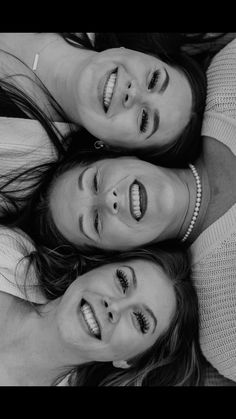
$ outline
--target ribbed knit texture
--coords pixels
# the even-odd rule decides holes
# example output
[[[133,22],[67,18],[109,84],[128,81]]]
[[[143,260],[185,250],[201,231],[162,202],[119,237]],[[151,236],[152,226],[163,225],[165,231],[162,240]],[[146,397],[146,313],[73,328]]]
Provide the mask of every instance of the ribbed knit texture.
[[[221,217],[201,234],[191,247],[193,255],[193,280],[197,291],[200,311],[200,344],[206,358],[221,374],[230,379],[236,381],[236,203]],[[227,146],[236,154],[236,40],[232,42],[219,52],[213,60],[207,72],[208,85],[206,109],[202,131],[203,135],[213,137]]]

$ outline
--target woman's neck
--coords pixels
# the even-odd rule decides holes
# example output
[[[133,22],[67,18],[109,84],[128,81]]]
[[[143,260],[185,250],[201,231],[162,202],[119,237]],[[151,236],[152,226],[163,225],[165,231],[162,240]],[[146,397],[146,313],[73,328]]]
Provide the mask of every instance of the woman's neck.
[[[93,51],[75,47],[66,42],[61,36],[55,33],[22,33],[18,34],[10,33],[0,35],[0,47],[14,55],[26,64],[29,68],[26,67],[20,62],[6,54],[1,54],[0,76],[10,72],[13,74],[17,73],[24,74],[30,77],[20,77],[14,78],[14,83],[23,88],[30,97],[38,103],[47,114],[57,121],[60,119],[57,113],[52,111],[49,101],[45,100],[45,94],[36,86],[37,78],[33,75],[36,74],[72,121],[79,123],[78,118],[78,111],[75,103],[73,103],[73,93],[74,85],[71,81],[74,74],[82,68],[85,60],[92,54],[97,53]],[[36,68],[33,74],[33,68],[36,55],[38,55]]]
[[[83,68],[88,59],[97,52],[94,51],[76,47],[69,44],[60,36],[54,34],[54,40],[51,41],[45,40],[41,52],[35,49],[35,53],[39,54],[37,69],[34,71],[43,82],[56,100],[72,121],[79,123],[79,112],[77,104],[73,99],[74,97],[74,90],[76,86],[73,81]]]
[[[5,386],[4,378],[9,385],[19,385],[32,386],[51,385],[60,374],[68,371],[67,365],[80,364],[79,359],[73,359],[69,350],[61,341],[58,335],[56,320],[56,312],[59,299],[53,301],[41,307],[37,306],[40,310],[40,314],[26,302],[12,296],[5,294],[2,299],[6,301],[2,306],[5,313],[0,310],[4,324],[1,320],[0,327],[1,338],[0,351],[0,378],[0,384]]]

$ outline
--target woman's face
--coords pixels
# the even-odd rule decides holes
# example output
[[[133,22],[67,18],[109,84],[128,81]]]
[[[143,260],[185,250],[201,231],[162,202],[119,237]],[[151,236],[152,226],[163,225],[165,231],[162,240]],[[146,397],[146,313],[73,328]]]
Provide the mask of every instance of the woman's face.
[[[180,135],[190,120],[192,105],[192,94],[190,85],[185,75],[177,69],[152,56],[132,50],[120,48],[115,48],[92,54],[81,70],[73,73],[72,78],[75,108],[78,115],[80,124],[97,137],[106,141],[110,144],[131,148],[140,147],[158,146],[170,143]]]
[[[171,170],[161,168],[135,158],[121,157],[123,158],[107,159],[98,161],[87,166],[78,166],[66,172],[56,179],[51,189],[49,202],[51,214],[55,224],[64,237],[74,244],[95,246],[99,248],[123,250],[156,240],[160,240],[167,237],[173,227],[178,221],[178,217],[176,213],[177,202],[182,199],[177,180],[173,181]]]
[[[58,328],[63,341],[70,350],[84,362],[97,361],[127,360],[144,351],[153,345],[157,339],[169,326],[176,307],[176,299],[173,287],[169,279],[160,267],[153,263],[141,260],[131,260],[124,263],[116,263],[103,266],[87,273],[72,283],[62,298],[58,307],[57,322]]]

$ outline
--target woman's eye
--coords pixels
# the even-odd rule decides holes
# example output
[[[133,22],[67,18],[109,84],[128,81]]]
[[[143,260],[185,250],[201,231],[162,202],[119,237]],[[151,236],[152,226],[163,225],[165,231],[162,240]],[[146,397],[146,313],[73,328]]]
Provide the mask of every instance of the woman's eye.
[[[94,223],[94,227],[98,235],[99,233],[99,216],[97,211],[95,212]]]
[[[137,320],[140,331],[144,334],[145,334],[149,331],[150,327],[150,324],[148,320],[145,316],[141,311],[136,311],[138,312],[134,312],[134,314]]]
[[[129,287],[130,283],[129,284],[129,279],[127,275],[123,270],[119,269],[117,269],[116,274],[122,288],[123,293],[125,294],[127,291]]]
[[[144,133],[147,131],[148,121],[149,117],[148,119],[148,114],[146,110],[143,110],[142,113],[142,117],[141,119],[140,130],[143,134]]]
[[[96,193],[98,190],[98,174],[97,171],[94,177],[94,189]]]
[[[160,75],[160,71],[159,70],[155,70],[157,71],[154,71],[151,79],[148,86],[148,89],[151,90],[155,87],[159,79]]]

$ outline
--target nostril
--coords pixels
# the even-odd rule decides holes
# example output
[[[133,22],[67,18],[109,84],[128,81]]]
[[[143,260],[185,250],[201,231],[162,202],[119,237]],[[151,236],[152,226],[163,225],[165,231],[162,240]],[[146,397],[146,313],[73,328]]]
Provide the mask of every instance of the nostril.
[[[107,309],[108,306],[108,303],[104,300],[104,305]]]
[[[116,196],[117,196],[117,194],[114,190],[113,192],[113,195]]]
[[[113,207],[116,211],[117,207],[117,203],[114,203],[113,206]]]
[[[128,88],[132,87],[131,86],[131,82],[128,83]]]
[[[110,311],[108,314],[108,315],[111,320],[113,320],[113,315]]]
[[[128,94],[126,94],[125,98],[125,102],[129,101],[128,100]]]

